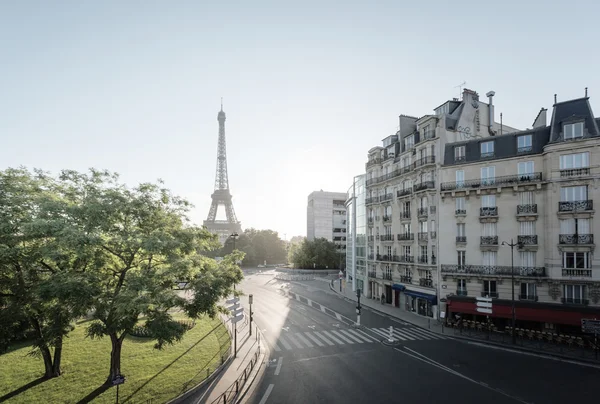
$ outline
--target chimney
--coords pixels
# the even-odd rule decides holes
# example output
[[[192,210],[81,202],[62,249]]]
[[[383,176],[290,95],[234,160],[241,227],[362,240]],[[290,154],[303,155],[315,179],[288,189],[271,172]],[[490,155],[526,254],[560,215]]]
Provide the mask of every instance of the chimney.
[[[533,124],[533,128],[543,127],[547,126],[547,109],[543,108],[541,108],[541,109]]]
[[[588,89],[589,88],[585,87],[585,98],[588,98]]]
[[[486,95],[488,98],[488,107],[489,111],[488,124],[488,131],[491,137],[495,135],[495,133],[493,130],[494,120],[494,114],[493,97],[496,93],[493,91],[489,91]]]
[[[557,94],[554,94],[554,104],[558,103],[557,102]]]

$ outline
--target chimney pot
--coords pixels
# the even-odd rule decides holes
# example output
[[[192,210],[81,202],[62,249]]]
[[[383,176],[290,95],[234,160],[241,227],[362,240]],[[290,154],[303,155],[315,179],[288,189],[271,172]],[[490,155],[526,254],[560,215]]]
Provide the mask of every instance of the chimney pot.
[[[557,101],[557,94],[554,94],[554,102],[556,105]]]
[[[585,87],[585,96],[587,99],[588,95],[588,89],[589,88]]]

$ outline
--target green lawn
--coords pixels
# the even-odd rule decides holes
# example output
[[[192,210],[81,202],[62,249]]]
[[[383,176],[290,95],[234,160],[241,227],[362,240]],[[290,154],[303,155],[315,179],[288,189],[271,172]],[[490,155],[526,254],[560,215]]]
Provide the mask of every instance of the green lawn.
[[[207,318],[197,321],[195,327],[188,331],[182,341],[159,352],[153,348],[154,342],[133,337],[127,337],[124,342],[122,354],[122,372],[126,377],[126,383],[120,386],[119,403],[145,403],[152,398],[151,404],[163,403],[187,390],[206,378],[206,369],[214,370],[221,362],[221,355],[225,355],[230,343],[227,331],[218,319],[212,320]],[[76,327],[64,344],[62,365],[63,375],[57,378],[41,382],[9,399],[7,403],[76,403],[87,396],[103,384],[108,374],[110,343],[110,339],[94,340],[85,337],[86,322]],[[30,347],[24,346],[0,355],[0,398],[39,378],[43,373],[43,361],[27,356]],[[115,388],[111,387],[94,399],[94,403],[115,403]]]

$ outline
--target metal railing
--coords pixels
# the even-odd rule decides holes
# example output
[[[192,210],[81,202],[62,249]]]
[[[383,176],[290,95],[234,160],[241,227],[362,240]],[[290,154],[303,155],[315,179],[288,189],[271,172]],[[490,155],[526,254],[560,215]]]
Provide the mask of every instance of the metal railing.
[[[441,190],[446,191],[462,189],[486,187],[510,186],[525,183],[539,182],[542,181],[542,172],[536,172],[538,173],[512,175],[489,178],[468,180],[462,181],[446,182],[441,184]]]
[[[517,205],[517,215],[528,214],[537,214],[537,204],[519,204],[521,205]]]
[[[441,273],[471,274],[474,275],[504,275],[511,276],[512,266],[494,266],[472,265],[453,265],[441,264]],[[544,267],[522,267],[514,266],[514,276],[531,277],[546,277],[547,275]]]
[[[400,241],[410,241],[414,240],[414,233],[399,233],[401,234],[397,234],[397,240]]]
[[[251,360],[244,370],[244,371],[221,396],[214,400],[211,404],[226,404],[235,402],[236,399],[241,389],[243,388],[256,364],[257,363],[261,353],[261,347],[259,342],[258,348]]]
[[[401,197],[410,195],[412,193],[412,189],[406,188],[405,189],[399,190],[397,190],[397,197]]]
[[[559,234],[559,244],[594,244],[594,234]]]
[[[435,187],[435,182],[433,181],[425,181],[418,184],[413,185],[413,192],[416,192],[428,189],[434,189]]]
[[[585,168],[580,168],[566,169],[560,170],[560,176],[561,178],[579,176],[590,175],[590,168],[588,167],[583,167]]]
[[[428,214],[428,209],[426,208],[419,208],[417,211],[417,213],[419,217],[423,216],[427,216]]]
[[[559,202],[559,212],[569,212],[588,211],[593,209],[593,200],[582,200],[580,201],[563,201]]]
[[[537,245],[538,243],[538,236],[536,235],[520,235],[517,237],[518,243],[525,245]]]
[[[480,245],[484,245],[497,246],[498,244],[498,236],[481,236],[480,239]]]
[[[467,241],[467,237],[465,236],[456,236],[456,242],[459,243],[465,243]]]
[[[495,207],[484,207],[480,208],[480,217],[493,217],[498,216],[498,208],[497,206]]]

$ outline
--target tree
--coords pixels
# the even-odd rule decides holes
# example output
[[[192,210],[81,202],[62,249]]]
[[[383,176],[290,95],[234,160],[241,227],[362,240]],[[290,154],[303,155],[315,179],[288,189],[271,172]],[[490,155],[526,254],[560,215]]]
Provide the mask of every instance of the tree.
[[[89,175],[66,170],[59,176],[74,201],[68,213],[70,219],[79,224],[80,231],[90,235],[89,243],[99,258],[94,266],[95,284],[100,291],[93,296],[93,321],[87,331],[89,337],[96,338],[109,337],[111,341],[110,366],[106,383],[110,384],[115,377],[121,374],[121,354],[123,341],[143,315],[147,318],[146,324],[156,342],[157,350],[181,340],[186,328],[174,320],[170,314],[172,309],[180,309],[194,319],[205,313],[214,317],[219,310],[217,301],[233,292],[233,286],[241,281],[243,275],[236,263],[244,254],[237,252],[218,263],[202,255],[203,251],[220,247],[217,238],[206,230],[190,224],[187,215],[191,205],[186,201],[173,195],[160,184],[141,184],[132,190],[119,183],[117,175],[104,171],[91,170]],[[173,288],[179,281],[187,281],[189,288],[195,293],[189,302]]]
[[[302,244],[306,238],[301,236],[293,236],[288,243],[288,260],[289,264],[294,262],[294,257],[297,251],[301,248]]]
[[[0,171],[0,302],[1,312],[0,348],[5,348],[14,340],[31,335],[33,339],[32,355],[42,357],[44,365],[44,377],[49,378],[59,376],[61,372],[62,346],[64,337],[72,330],[72,320],[84,314],[90,306],[89,296],[94,293],[94,286],[85,270],[93,256],[86,254],[85,237],[79,237],[65,214],[68,204],[60,184],[38,169],[32,174],[24,168]]]
[[[272,230],[258,230],[253,228],[249,228],[244,231],[235,242],[235,248],[245,253],[245,256],[242,265],[247,266],[254,266],[263,264],[266,260],[269,263],[283,263],[286,259],[286,246],[284,241],[279,237],[278,233]],[[223,253],[230,253],[233,249],[233,242],[229,241],[222,249]]]
[[[335,269],[340,268],[340,255],[334,242],[331,242],[324,238],[318,238],[311,241],[305,239],[300,246],[294,249],[292,260],[296,268]]]

